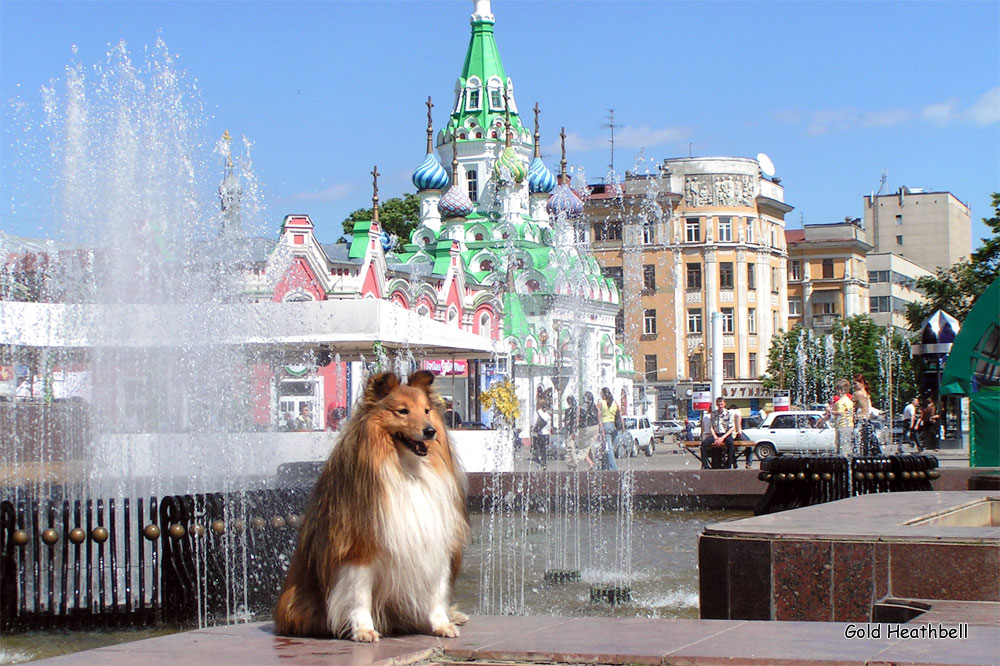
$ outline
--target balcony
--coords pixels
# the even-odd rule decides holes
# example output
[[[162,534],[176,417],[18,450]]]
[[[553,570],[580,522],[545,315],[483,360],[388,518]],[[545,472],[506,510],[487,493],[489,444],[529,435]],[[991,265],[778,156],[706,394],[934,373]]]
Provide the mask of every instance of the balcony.
[[[833,327],[840,319],[840,314],[819,314],[813,316],[812,323],[812,328],[817,329],[828,329]]]

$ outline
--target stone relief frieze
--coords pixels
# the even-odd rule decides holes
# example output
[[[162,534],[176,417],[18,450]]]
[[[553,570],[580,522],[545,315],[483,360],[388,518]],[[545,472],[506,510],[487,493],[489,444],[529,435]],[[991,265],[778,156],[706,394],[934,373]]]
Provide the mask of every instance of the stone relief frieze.
[[[687,206],[696,207],[718,206],[723,207],[753,207],[757,193],[757,179],[751,175],[729,174],[700,174],[685,176],[685,202]]]

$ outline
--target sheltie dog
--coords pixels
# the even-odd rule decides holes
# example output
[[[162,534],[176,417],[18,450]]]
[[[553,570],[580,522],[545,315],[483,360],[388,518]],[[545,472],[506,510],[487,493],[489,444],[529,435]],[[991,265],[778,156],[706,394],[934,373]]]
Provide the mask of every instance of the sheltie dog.
[[[381,634],[415,632],[454,638],[467,617],[449,608],[451,588],[457,575],[469,528],[466,510],[464,476],[451,450],[442,413],[442,401],[431,387],[433,374],[418,370],[403,384],[395,373],[376,374],[368,381],[364,394],[321,473],[304,515],[297,544],[275,612],[276,631],[282,635],[340,637],[363,642],[377,642]]]

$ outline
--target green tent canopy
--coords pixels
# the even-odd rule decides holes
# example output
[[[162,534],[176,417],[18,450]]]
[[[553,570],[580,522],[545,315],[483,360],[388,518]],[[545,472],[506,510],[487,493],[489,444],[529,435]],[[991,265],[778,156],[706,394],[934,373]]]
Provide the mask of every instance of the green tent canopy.
[[[940,393],[969,396],[971,414],[970,467],[1000,467],[1000,278],[997,278],[976,301],[954,341],[943,372]]]

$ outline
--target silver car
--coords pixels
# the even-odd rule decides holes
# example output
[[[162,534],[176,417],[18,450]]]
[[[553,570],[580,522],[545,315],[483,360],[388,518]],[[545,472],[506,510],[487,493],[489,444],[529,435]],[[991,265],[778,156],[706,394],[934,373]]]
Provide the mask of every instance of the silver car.
[[[767,457],[789,453],[833,453],[836,449],[835,433],[833,428],[822,420],[824,415],[822,411],[783,411],[770,413],[757,428],[743,428],[744,434],[756,444],[754,451],[758,459],[762,460]]]

